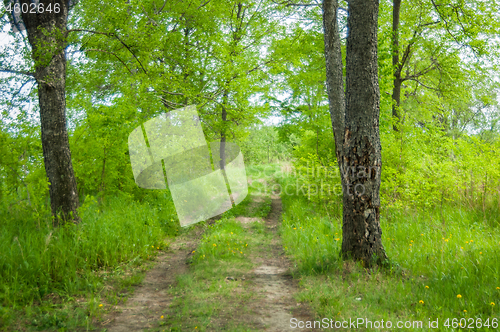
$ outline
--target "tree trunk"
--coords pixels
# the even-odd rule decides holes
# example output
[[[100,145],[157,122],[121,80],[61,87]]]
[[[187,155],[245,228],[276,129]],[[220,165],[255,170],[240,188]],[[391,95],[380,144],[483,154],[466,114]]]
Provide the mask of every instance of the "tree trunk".
[[[226,130],[227,112],[225,107],[227,106],[223,105],[222,108],[222,119],[223,127],[221,131],[220,150],[220,168],[223,172],[225,170],[226,160],[225,148],[226,138]],[[225,99],[227,99],[227,94],[225,94]]]
[[[343,198],[343,232],[342,253],[343,257],[362,261],[367,267],[375,263],[382,263],[387,257],[381,241],[380,212],[381,150],[379,131],[379,107],[380,95],[378,81],[377,44],[378,0],[350,0],[348,4],[348,30],[346,54],[346,101],[345,132],[341,165],[345,178],[346,186]]]
[[[78,222],[77,209],[79,205],[76,183],[73,170],[66,123],[65,108],[65,93],[66,59],[65,55],[67,18],[68,12],[67,2],[59,0],[40,0],[47,7],[50,2],[54,9],[56,3],[60,9],[59,14],[54,11],[41,14],[22,13],[22,18],[26,27],[28,39],[32,49],[32,54],[35,65],[35,76],[38,86],[38,93],[40,112],[42,146],[46,173],[50,183],[49,190],[52,211],[55,226],[59,225],[59,220]],[[22,4],[30,4],[29,0],[21,0]]]
[[[342,150],[344,130],[345,104],[343,77],[343,69],[340,38],[337,18],[338,4],[338,0],[323,0],[323,15],[324,37],[325,50],[326,70],[326,79],[327,91],[329,102],[329,106],[336,149],[336,155],[339,166],[342,158]]]
[[[392,62],[394,73],[393,91],[392,96],[393,101],[392,106],[392,112],[393,120],[398,122],[393,124],[393,130],[397,132],[398,130],[398,124],[400,120],[399,108],[400,106],[401,84],[402,84],[401,75],[401,68],[399,68],[399,34],[400,12],[401,0],[393,0],[393,15],[392,38]]]

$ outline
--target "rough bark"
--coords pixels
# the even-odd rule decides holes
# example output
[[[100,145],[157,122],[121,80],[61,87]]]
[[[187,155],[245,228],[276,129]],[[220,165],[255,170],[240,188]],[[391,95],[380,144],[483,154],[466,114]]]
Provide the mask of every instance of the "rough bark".
[[[401,0],[393,0],[392,44],[392,62],[394,73],[393,90],[392,97],[393,101],[392,106],[392,112],[393,120],[400,122],[400,117],[399,110],[400,104],[401,86],[402,82],[401,75],[401,69],[399,65],[399,34],[400,12]],[[393,126],[393,130],[397,132],[398,130],[398,126],[396,122]]]
[[[341,164],[347,191],[343,196],[343,231],[342,256],[361,261],[367,266],[385,261],[387,257],[381,241],[382,231],[380,225],[380,198],[379,194],[381,177],[381,148],[379,132],[379,108],[380,96],[378,80],[377,49],[378,0],[350,0],[348,4],[348,32],[346,54],[346,108],[344,142],[342,147],[343,151],[343,158]]]
[[[26,27],[27,36],[32,49],[32,56],[35,63],[35,78],[37,82],[41,125],[41,137],[45,168],[49,183],[49,192],[54,223],[57,227],[60,220],[78,222],[77,210],[79,203],[76,184],[72,164],[66,122],[65,109],[66,105],[65,94],[66,64],[65,50],[66,42],[66,30],[68,10],[67,1],[55,0],[40,0],[47,7],[50,2],[52,7],[58,2],[60,10],[58,14],[54,11],[37,14],[23,13],[22,18]],[[20,2],[29,4],[29,0],[23,0]]]

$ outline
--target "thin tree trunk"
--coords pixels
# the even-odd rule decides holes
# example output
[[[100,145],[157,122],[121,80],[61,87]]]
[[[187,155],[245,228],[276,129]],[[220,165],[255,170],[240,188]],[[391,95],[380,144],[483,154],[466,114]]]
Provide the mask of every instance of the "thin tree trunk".
[[[220,168],[221,170],[225,170],[226,160],[225,148],[226,138],[226,127],[225,129],[227,118],[227,112],[224,104],[222,107],[222,121],[223,127],[221,131],[220,150]],[[224,98],[227,99],[227,97]]]
[[[498,196],[498,211],[500,211],[500,184],[497,188]]]
[[[102,203],[104,192],[105,186],[104,182],[105,178],[105,174],[106,156],[106,150],[104,147],[104,154],[102,170],[101,177],[101,182],[99,190],[101,193],[100,197],[99,198],[99,204],[103,204]]]
[[[343,73],[343,68],[340,37],[338,23],[338,0],[323,0],[323,19],[325,54],[326,70],[326,84],[329,103],[329,109],[332,125],[337,162],[339,170],[342,190],[342,194],[346,195],[346,184],[341,165],[343,158],[343,142],[345,126],[345,99]]]
[[[227,112],[226,107],[228,100],[228,91],[224,95],[224,101],[222,107],[222,127],[221,131],[220,152],[220,168],[222,173],[225,180],[226,186],[227,187],[231,203],[233,206],[235,205],[234,200],[228,180],[226,173],[225,167],[226,163],[226,143],[227,137],[226,139]]]
[[[471,208],[473,208],[475,207],[474,202],[474,186],[473,175],[473,171],[471,168],[471,177],[470,188],[471,186],[470,195],[470,204]]]
[[[267,154],[268,160],[268,164],[270,164],[270,148],[268,144]]]
[[[400,12],[401,0],[393,0],[393,15],[392,38],[392,62],[394,73],[393,91],[392,96],[393,101],[392,106],[392,112],[393,120],[400,122],[400,116],[399,111],[400,103],[401,87],[402,83],[401,76],[401,70],[399,67],[399,34]],[[398,126],[395,122],[393,125],[393,130],[397,132],[398,130]]]
[[[381,241],[380,210],[381,150],[379,131],[379,108],[380,96],[378,80],[377,45],[378,0],[350,0],[348,8],[348,29],[346,61],[346,101],[345,132],[341,167],[344,171],[347,188],[343,198],[343,231],[342,256],[362,261],[367,266],[385,261],[387,257]]]
[[[319,127],[317,127],[316,130],[316,151],[318,160],[320,160],[319,151]]]
[[[483,210],[483,220],[486,221],[486,197],[487,189],[486,191],[487,181],[487,171],[485,174],[485,179],[483,183],[483,200],[482,204]]]
[[[66,30],[68,10],[68,2],[59,0],[41,0],[47,7],[50,2],[53,8],[56,2],[60,7],[60,12],[38,14],[22,13],[22,17],[26,27],[28,39],[32,49],[32,55],[35,62],[35,76],[38,86],[38,94],[40,111],[41,131],[41,137],[46,174],[50,182],[49,189],[52,213],[55,217],[54,225],[58,225],[60,220],[78,222],[77,210],[79,203],[76,184],[72,164],[66,122],[65,109],[66,105],[65,96],[66,62],[65,52],[66,40]],[[22,4],[30,4],[29,0],[21,0]]]
[[[343,138],[345,125],[344,121],[345,113],[345,100],[343,78],[343,69],[340,38],[337,18],[338,4],[338,0],[323,0],[323,16],[324,38],[325,49],[326,71],[326,79],[327,91],[329,102],[329,107],[335,143],[337,160],[340,168],[340,163],[342,159],[342,152]],[[341,171],[341,178],[344,178]]]

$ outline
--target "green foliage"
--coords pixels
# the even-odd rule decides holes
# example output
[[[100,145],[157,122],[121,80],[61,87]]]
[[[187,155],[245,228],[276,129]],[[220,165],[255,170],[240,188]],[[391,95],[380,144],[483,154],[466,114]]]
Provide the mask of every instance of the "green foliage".
[[[140,124],[137,120],[133,110],[119,105],[113,107],[101,105],[97,105],[86,108],[86,118],[80,121],[70,139],[70,144],[72,151],[73,166],[78,186],[81,196],[88,194],[112,195],[119,191],[130,193],[135,193],[137,187],[134,181],[128,151],[128,135]]]
[[[142,111],[141,122],[161,112],[191,104],[197,105],[205,132],[210,140],[219,139],[223,133],[232,139],[242,136],[245,127],[257,121],[256,115],[263,111],[260,106],[249,102],[249,98],[266,90],[261,83],[265,78],[264,64],[268,59],[260,54],[260,48],[267,43],[266,36],[275,30],[274,19],[267,14],[271,8],[271,1],[256,2],[211,1],[207,2],[195,0],[181,3],[165,3],[158,11],[158,5],[153,1],[143,3],[139,6],[115,1],[103,5],[92,0],[88,0],[76,7],[74,23],[87,31],[81,36],[73,36],[74,42],[81,45],[88,61],[78,62],[70,80],[76,85],[88,86],[90,91],[101,91],[98,96],[109,101],[118,96],[127,103]],[[89,98],[88,91],[71,88],[72,96],[78,99]],[[226,121],[222,119],[222,110],[226,111]],[[95,12],[96,6],[102,9]]]
[[[464,136],[454,139],[448,135],[438,127],[429,127],[425,130],[413,127],[404,126],[398,136],[382,135],[383,153],[384,165],[382,175],[381,197],[383,206],[389,206],[425,208],[433,208],[447,204],[455,206],[468,206],[472,209],[482,211],[486,222],[496,225],[499,221],[494,215],[486,214],[487,209],[495,208],[498,204],[497,184],[500,180],[497,168],[498,160],[498,141],[489,143],[476,136]]]
[[[271,47],[274,55],[279,61],[270,65],[270,69],[273,86],[267,97],[272,109],[282,120],[278,127],[280,141],[294,147],[293,155],[296,159],[309,158],[308,154],[314,151],[316,155],[315,159],[326,165],[335,159],[334,149],[331,143],[333,139],[333,134],[330,115],[328,108],[325,84],[326,75],[321,15],[318,8],[306,12],[305,16],[309,20],[309,24],[305,26],[298,23],[287,26],[275,40]]]
[[[33,126],[29,124],[23,124],[11,127],[18,132],[13,135],[12,131],[0,130],[0,154],[2,157],[0,160],[0,199],[0,211],[3,211],[19,218],[26,218],[38,220],[47,216],[50,211],[50,206],[47,205],[48,189],[48,183],[43,164],[42,150],[39,135]]]
[[[246,165],[256,165],[266,163],[271,163],[290,160],[291,154],[291,149],[288,143],[280,141],[278,135],[276,128],[269,126],[256,126],[249,128],[249,135],[243,139],[241,139],[238,143],[241,148],[245,161]]]

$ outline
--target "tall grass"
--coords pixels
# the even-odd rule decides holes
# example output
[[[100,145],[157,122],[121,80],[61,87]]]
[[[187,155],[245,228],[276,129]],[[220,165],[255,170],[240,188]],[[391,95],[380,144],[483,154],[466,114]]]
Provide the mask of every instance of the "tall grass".
[[[148,203],[138,203],[126,197],[109,198],[102,204],[98,204],[95,199],[88,198],[80,209],[81,223],[77,225],[70,224],[57,228],[53,228],[49,219],[41,220],[30,219],[28,215],[23,218],[3,214],[0,226],[0,323],[7,324],[15,313],[16,309],[41,301],[50,294],[56,294],[64,299],[80,292],[94,292],[98,284],[94,271],[103,268],[116,266],[122,262],[134,260],[138,263],[165,246],[165,234],[176,227],[174,221],[175,210],[168,205],[161,209]]]
[[[340,255],[342,238],[340,216],[337,209],[324,210],[325,205],[311,202],[301,195],[283,195],[283,221],[281,230],[285,248],[293,258],[307,290],[298,295],[300,299],[311,301],[320,316],[333,318],[364,317],[375,319],[417,318],[426,321],[431,317],[447,318],[488,319],[496,318],[499,323],[500,287],[500,230],[496,224],[482,219],[483,211],[473,211],[455,206],[446,205],[439,209],[427,211],[397,208],[382,210],[381,219],[384,246],[391,262],[391,269],[367,272],[360,267],[341,260]],[[294,179],[285,178],[281,180],[282,186]],[[342,202],[329,202],[334,205]]]

